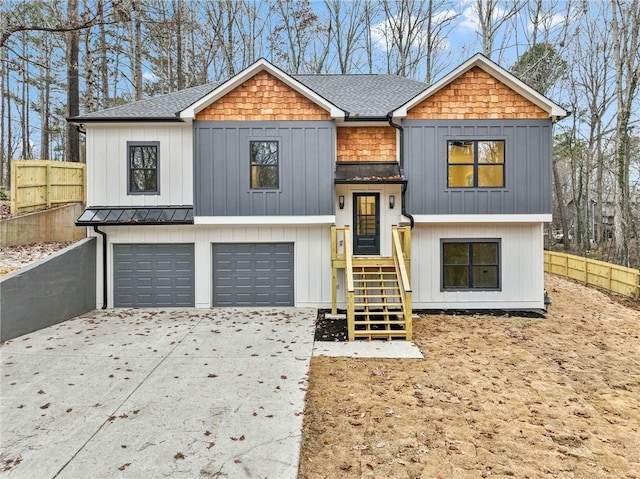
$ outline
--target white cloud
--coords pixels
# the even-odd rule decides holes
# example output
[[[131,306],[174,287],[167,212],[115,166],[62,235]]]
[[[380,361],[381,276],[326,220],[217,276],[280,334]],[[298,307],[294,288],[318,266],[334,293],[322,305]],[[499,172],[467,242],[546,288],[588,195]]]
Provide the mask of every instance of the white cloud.
[[[142,74],[143,80],[153,83],[157,82],[159,79],[153,72],[147,71]]]
[[[393,26],[396,20],[393,17],[371,26],[371,35],[373,40],[374,46],[382,50],[387,51],[391,48],[392,42],[392,38]],[[435,14],[433,18],[434,24],[445,22],[455,17],[458,13],[453,10],[446,10]],[[428,38],[426,31],[420,31],[415,37],[415,46],[426,45]],[[448,46],[446,39],[441,38],[435,43],[442,49]],[[409,22],[405,22],[403,26],[407,29],[410,24],[417,22],[415,16],[411,16]],[[406,30],[404,34],[405,39],[410,35]]]
[[[562,14],[557,13],[550,15],[545,15],[540,21],[538,28],[539,31],[550,31],[555,27],[561,25],[565,22],[566,16]],[[533,26],[532,22],[528,22],[527,27],[528,32],[533,32]]]
[[[459,23],[459,28],[467,33],[470,32],[476,33],[480,31],[480,25],[477,8],[475,2],[467,6],[463,11],[461,15],[461,20]],[[507,14],[507,10],[506,10],[500,6],[496,6],[494,10],[494,18],[501,18]]]

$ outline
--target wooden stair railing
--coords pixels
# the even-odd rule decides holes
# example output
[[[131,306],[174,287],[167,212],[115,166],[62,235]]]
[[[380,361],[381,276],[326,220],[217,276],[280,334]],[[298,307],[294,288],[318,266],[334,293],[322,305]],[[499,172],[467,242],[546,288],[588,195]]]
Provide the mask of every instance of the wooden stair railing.
[[[409,261],[408,253],[410,246],[409,229],[395,227],[392,231],[392,257],[374,257],[352,256],[351,251],[350,235],[348,227],[332,227],[332,282],[334,287],[332,294],[332,312],[337,313],[337,277],[336,270],[344,268],[346,291],[348,339],[352,341],[358,338],[372,339],[377,338],[402,338],[410,340],[412,336],[412,294],[409,277]]]

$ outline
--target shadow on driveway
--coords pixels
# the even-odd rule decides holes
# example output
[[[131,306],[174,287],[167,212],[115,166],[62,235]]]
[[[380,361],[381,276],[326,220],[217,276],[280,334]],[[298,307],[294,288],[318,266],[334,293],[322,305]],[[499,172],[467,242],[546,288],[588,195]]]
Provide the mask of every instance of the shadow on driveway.
[[[174,478],[295,478],[297,474],[307,376],[313,345],[315,309],[283,308],[275,309],[147,310],[117,310],[95,311],[76,319],[6,342],[0,349],[0,363],[2,367],[0,413],[0,471],[9,478],[76,479],[128,477],[150,478],[170,476]]]

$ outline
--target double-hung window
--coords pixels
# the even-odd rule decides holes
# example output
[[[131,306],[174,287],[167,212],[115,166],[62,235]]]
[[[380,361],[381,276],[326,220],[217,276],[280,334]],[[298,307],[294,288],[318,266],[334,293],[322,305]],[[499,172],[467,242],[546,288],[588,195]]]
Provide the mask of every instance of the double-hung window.
[[[442,290],[500,290],[500,240],[495,239],[483,240],[442,240]]]
[[[128,182],[128,194],[159,194],[159,142],[127,142]]]
[[[448,148],[447,156],[448,188],[498,188],[505,186],[505,140],[450,140],[446,143]]]
[[[252,189],[275,189],[279,188],[279,142],[276,140],[252,140],[250,143],[250,184]]]

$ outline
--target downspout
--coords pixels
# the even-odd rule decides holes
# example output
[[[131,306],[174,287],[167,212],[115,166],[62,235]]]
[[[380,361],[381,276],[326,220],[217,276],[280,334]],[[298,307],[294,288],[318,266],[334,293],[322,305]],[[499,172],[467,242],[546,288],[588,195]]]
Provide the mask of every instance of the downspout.
[[[97,225],[94,225],[94,231],[102,236],[102,248],[103,270],[103,302],[102,309],[107,309],[107,234],[104,232],[99,230]]]
[[[393,122],[393,117],[391,111],[387,115],[387,120],[389,125],[393,127],[399,131],[399,164],[402,175],[404,175],[404,128],[399,124]],[[408,181],[405,181],[402,186],[401,199],[401,214],[410,220],[410,228],[413,229],[414,227],[415,221],[412,215],[407,212],[406,209],[405,195],[407,190],[408,185]]]

